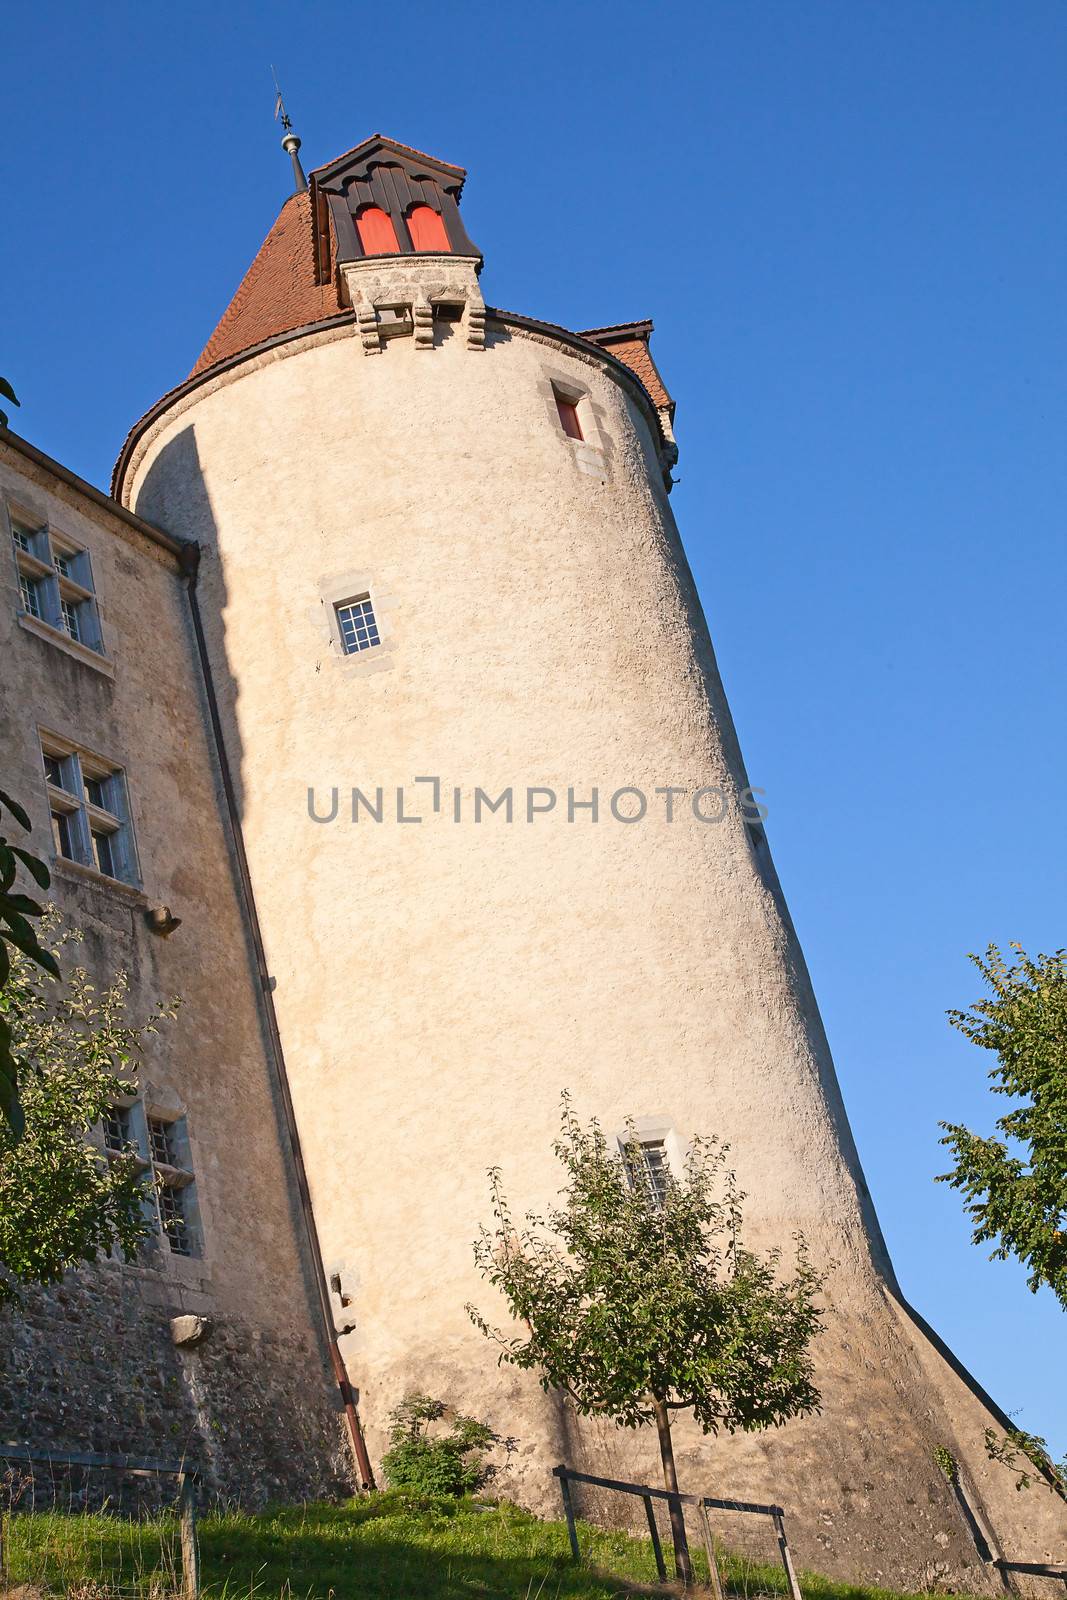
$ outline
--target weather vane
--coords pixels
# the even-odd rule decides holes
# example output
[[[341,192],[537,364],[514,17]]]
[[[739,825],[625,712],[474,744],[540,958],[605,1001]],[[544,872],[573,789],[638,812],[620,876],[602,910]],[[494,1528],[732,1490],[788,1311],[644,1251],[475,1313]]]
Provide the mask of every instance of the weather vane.
[[[307,182],[299,157],[301,141],[292,129],[292,122],[286,110],[281,89],[273,63],[271,69],[276,96],[274,114],[275,121],[280,120],[283,131],[282,147],[290,154],[293,168],[295,192],[300,193],[306,192]]]

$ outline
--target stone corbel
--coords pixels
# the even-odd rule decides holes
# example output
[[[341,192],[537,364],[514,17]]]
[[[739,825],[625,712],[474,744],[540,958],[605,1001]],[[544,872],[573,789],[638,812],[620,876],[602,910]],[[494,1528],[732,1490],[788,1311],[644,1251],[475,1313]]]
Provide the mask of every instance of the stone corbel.
[[[368,355],[381,352],[382,346],[376,309],[371,299],[362,290],[354,305],[357,321],[357,330],[362,342],[364,354]]]
[[[465,298],[464,324],[466,331],[466,340],[467,348],[473,350],[483,350],[485,345],[485,329],[486,309],[484,300],[476,281],[468,288]]]
[[[420,350],[433,348],[433,316],[432,307],[424,289],[420,286],[416,289],[412,303],[412,313],[415,349]]]

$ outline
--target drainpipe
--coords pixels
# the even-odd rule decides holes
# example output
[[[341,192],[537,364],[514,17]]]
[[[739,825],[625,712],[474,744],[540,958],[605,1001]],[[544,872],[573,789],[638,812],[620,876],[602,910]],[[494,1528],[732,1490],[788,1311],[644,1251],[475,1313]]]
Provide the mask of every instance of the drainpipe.
[[[334,1326],[319,1237],[302,1152],[257,911],[230,768],[227,755],[197,595],[200,548],[196,543],[185,543],[179,557],[183,574],[188,580],[188,594],[199,661],[207,699],[213,739],[220,770],[243,903],[253,947],[277,1084],[279,1089],[323,1325],[333,1371],[340,1394],[363,1491],[373,1490],[375,1483],[351,1385]]]

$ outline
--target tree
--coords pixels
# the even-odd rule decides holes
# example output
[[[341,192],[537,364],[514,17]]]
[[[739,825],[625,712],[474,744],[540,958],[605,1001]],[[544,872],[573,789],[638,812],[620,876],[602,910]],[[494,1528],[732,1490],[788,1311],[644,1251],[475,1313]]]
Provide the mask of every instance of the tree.
[[[762,1429],[819,1409],[810,1351],[822,1314],[814,1303],[821,1283],[799,1234],[792,1277],[779,1278],[780,1251],[760,1257],[741,1244],[743,1196],[726,1164],[728,1147],[711,1138],[694,1140],[681,1176],[654,1180],[631,1128],[626,1151],[614,1154],[596,1120],[583,1129],[564,1095],[561,1134],[552,1146],[567,1175],[559,1205],[542,1217],[528,1212],[520,1229],[514,1221],[497,1168],[489,1172],[494,1230],[483,1229],[474,1249],[481,1274],[503,1292],[514,1318],[527,1328],[525,1339],[493,1329],[473,1306],[466,1308],[475,1324],[501,1347],[500,1360],[538,1371],[542,1388],[565,1390],[580,1414],[601,1413],[625,1428],[656,1424],[665,1489],[678,1490],[671,1432],[671,1412],[689,1409],[705,1433]],[[692,1572],[680,1502],[669,1502],[678,1577],[689,1583]]]
[[[11,951],[19,951],[57,979],[60,974],[54,954],[43,947],[30,919],[43,917],[44,907],[15,888],[19,864],[26,868],[39,888],[49,888],[50,875],[44,863],[24,848],[12,844],[0,834],[0,994],[10,980]],[[16,1138],[21,1135],[25,1120],[19,1098],[19,1064],[8,1017],[0,1011],[0,1114]],[[0,789],[0,817],[5,808],[21,827],[30,832],[31,824],[24,808]],[[9,388],[0,378],[0,392],[9,392]]]
[[[953,1169],[937,1178],[961,1192],[974,1226],[971,1240],[976,1244],[995,1243],[989,1259],[1017,1258],[1029,1269],[1028,1284],[1033,1293],[1046,1284],[1067,1310],[1067,950],[1031,959],[1019,945],[1010,946],[1018,958],[1010,964],[992,943],[983,957],[970,956],[992,991],[967,1011],[949,1010],[950,1022],[977,1045],[995,1053],[998,1062],[988,1071],[993,1091],[1019,1102],[995,1122],[999,1136],[982,1137],[960,1124],[941,1123],[944,1144],[952,1150]]]
[[[146,1036],[157,1031],[159,1021],[174,1015],[174,1006],[160,1006],[146,1024],[132,1025],[126,1017],[127,979],[123,972],[98,992],[83,969],[75,966],[64,984],[17,949],[13,955],[8,983],[0,994],[0,1017],[10,1030],[13,1048],[26,1065],[21,1092],[25,1123],[21,1139],[10,1126],[0,1125],[0,1303],[18,1301],[20,1285],[58,1282],[69,1268],[118,1249],[131,1261],[148,1230],[144,1201],[144,1167],[132,1150],[108,1158],[86,1137],[118,1099],[136,1092],[131,1068]],[[70,933],[53,946],[53,951],[78,937]],[[54,917],[47,930],[56,934]]]

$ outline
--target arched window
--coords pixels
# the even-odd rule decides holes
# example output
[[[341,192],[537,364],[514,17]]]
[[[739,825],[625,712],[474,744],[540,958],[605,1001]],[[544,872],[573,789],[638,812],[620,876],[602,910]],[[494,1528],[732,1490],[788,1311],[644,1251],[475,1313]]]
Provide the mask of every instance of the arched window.
[[[407,215],[407,223],[415,251],[451,252],[451,245],[442,218],[437,212],[427,205],[415,205]]]
[[[401,253],[391,218],[378,207],[371,205],[362,208],[357,214],[356,225],[361,245],[365,255],[396,254]]]

